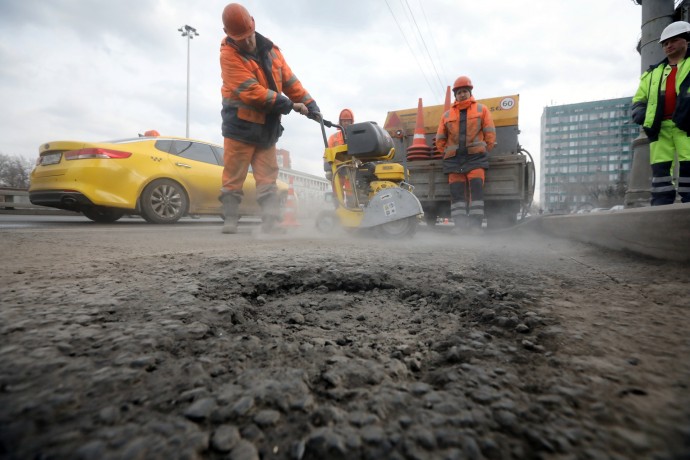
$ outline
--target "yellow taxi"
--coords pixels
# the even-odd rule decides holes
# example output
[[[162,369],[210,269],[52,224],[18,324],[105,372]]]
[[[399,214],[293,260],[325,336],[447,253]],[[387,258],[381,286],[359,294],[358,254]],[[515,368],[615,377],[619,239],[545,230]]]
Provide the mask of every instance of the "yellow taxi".
[[[148,222],[160,224],[174,223],[186,215],[222,215],[222,205],[218,198],[220,194],[223,168],[223,148],[218,145],[196,140],[158,135],[156,131],[147,131],[144,136],[107,142],[93,143],[73,141],[56,141],[40,145],[38,160],[30,178],[29,197],[33,204],[80,212],[93,221],[103,223],[113,222],[126,214],[139,214]],[[243,188],[244,196],[240,209],[241,216],[260,216],[260,208],[256,200],[256,185],[251,169]],[[277,181],[283,203],[287,196],[288,186],[285,182]]]

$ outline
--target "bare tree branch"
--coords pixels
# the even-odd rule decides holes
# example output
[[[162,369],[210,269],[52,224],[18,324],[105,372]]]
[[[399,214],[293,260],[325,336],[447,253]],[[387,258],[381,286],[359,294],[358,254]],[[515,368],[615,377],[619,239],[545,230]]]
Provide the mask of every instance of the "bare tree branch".
[[[24,157],[8,155],[0,153],[0,186],[23,189],[28,189],[30,180],[30,173],[34,166],[32,162]]]

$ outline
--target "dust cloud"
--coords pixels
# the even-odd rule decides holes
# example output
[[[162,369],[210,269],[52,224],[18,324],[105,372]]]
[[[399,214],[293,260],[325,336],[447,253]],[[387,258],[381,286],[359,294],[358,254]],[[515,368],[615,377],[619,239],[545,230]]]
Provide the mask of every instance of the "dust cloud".
[[[3,231],[3,276],[0,316],[0,454],[3,458],[108,459],[122,458],[363,459],[386,458],[680,458],[689,455],[690,411],[689,312],[686,298],[690,267],[608,251],[531,232],[528,225],[480,236],[462,236],[422,228],[413,239],[394,241],[361,237],[343,232],[322,234],[306,222],[282,235],[259,235],[248,225],[235,235],[221,235],[221,222],[174,226],[74,226],[66,230]]]

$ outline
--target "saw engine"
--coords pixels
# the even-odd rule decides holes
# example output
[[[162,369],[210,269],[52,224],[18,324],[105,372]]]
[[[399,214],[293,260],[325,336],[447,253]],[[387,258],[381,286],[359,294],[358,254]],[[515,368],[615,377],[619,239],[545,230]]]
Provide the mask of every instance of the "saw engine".
[[[400,187],[404,180],[404,168],[401,164],[395,163],[366,163],[357,169],[355,175],[355,187],[360,203],[368,203],[379,191],[389,188]]]

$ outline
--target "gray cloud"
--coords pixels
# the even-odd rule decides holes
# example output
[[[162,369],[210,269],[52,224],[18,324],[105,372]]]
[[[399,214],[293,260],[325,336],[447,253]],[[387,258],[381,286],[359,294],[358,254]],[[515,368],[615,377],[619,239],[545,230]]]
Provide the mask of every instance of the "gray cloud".
[[[446,88],[460,73],[472,76],[477,98],[520,94],[521,143],[538,157],[540,116],[545,105],[630,96],[636,90],[640,59],[635,50],[640,25],[640,7],[617,0],[582,0],[575,2],[532,0],[527,8],[522,2],[470,2],[465,0],[385,1],[248,0],[244,3],[257,21],[257,29],[280,45],[290,65],[316,99],[327,117],[334,119],[344,106],[353,109],[358,120],[383,123],[388,111],[415,107],[420,96],[426,106],[443,103]],[[124,0],[116,3],[81,0],[55,0],[37,5],[23,0],[0,1],[0,28],[5,39],[0,44],[0,97],[5,108],[0,113],[0,152],[34,157],[42,142],[68,138],[94,141],[125,137],[152,128],[171,135],[185,135],[187,42],[176,29],[188,23],[201,34],[190,41],[190,135],[221,144],[219,45],[222,38],[221,11],[227,2],[218,0]],[[318,125],[294,113],[284,118],[286,130],[278,145],[291,151],[295,167],[321,175],[322,140]],[[418,27],[424,39],[414,34]]]

